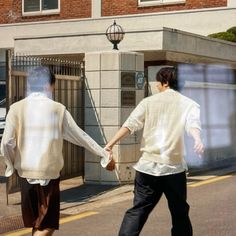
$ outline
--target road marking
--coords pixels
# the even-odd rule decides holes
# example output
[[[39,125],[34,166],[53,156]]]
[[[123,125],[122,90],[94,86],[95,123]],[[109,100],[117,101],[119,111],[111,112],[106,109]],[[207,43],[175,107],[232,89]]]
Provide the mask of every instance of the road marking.
[[[5,234],[5,236],[19,236],[28,234],[32,232],[32,230],[30,229],[22,229],[24,230],[14,231],[15,232]]]
[[[90,216],[95,215],[100,213],[93,211],[88,211],[90,212],[85,212],[80,214],[74,215],[73,215],[66,217],[60,219],[59,223],[62,224],[73,221],[84,218]],[[23,230],[19,230],[5,234],[5,236],[22,236],[30,233],[33,231],[30,229],[21,229]]]
[[[190,184],[189,183],[188,187],[197,187],[208,184],[219,181],[225,179],[232,177],[234,175],[224,175],[226,176],[221,176],[212,178],[208,180],[204,180],[196,183]]]
[[[93,215],[99,214],[98,212],[90,211],[89,212],[85,212],[77,215],[74,215],[62,218],[59,223],[62,224],[72,221],[87,217]]]

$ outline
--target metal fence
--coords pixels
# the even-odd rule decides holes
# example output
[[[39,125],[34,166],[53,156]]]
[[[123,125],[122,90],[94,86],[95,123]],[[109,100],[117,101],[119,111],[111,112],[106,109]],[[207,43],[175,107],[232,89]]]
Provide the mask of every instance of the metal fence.
[[[10,49],[7,53],[7,62],[8,60],[7,71],[8,76],[7,83],[7,111],[11,104],[22,99],[26,96],[26,80],[28,71],[34,67],[39,65],[48,66],[52,71],[55,74],[56,80],[55,90],[53,96],[54,100],[59,102],[66,106],[66,107],[73,117],[79,126],[83,129],[84,125],[84,62],[76,61],[63,60],[59,58],[51,57],[39,57],[27,55],[14,55]],[[64,141],[63,151],[64,157],[64,167],[61,173],[61,178],[65,179],[77,176],[84,176],[84,149],[68,142]],[[18,191],[19,189],[18,177],[15,174],[9,178],[8,178],[6,187],[7,201],[8,203],[8,194]]]

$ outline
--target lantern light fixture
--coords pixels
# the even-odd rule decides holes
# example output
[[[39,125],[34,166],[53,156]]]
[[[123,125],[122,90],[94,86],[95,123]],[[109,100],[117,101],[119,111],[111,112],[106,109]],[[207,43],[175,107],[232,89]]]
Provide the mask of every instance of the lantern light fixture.
[[[125,33],[123,29],[120,25],[116,24],[116,22],[114,19],[114,23],[107,28],[106,32],[106,36],[109,41],[113,44],[113,48],[114,50],[118,50],[118,46],[117,45],[123,40],[124,36]]]

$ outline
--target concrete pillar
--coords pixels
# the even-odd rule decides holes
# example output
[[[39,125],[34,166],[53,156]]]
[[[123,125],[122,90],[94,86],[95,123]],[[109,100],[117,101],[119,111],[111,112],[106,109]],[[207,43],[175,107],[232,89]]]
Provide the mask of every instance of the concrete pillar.
[[[227,0],[227,6],[230,7],[236,7],[236,1],[234,0]]]
[[[100,18],[102,13],[102,4],[101,0],[92,0],[92,18]]]
[[[85,106],[85,131],[101,145],[104,146],[114,135],[119,129],[131,112],[144,97],[144,90],[142,80],[144,69],[144,55],[140,53],[130,52],[110,51],[112,52],[98,52],[85,54],[85,67],[86,83]],[[113,151],[116,164],[116,171],[110,172],[105,170],[100,166],[99,159],[87,151],[85,151],[85,182],[91,182],[115,184],[131,182],[134,178],[134,172],[132,165],[137,161],[140,156],[139,150],[140,146],[140,135],[136,134],[128,137],[123,141],[114,146]]]

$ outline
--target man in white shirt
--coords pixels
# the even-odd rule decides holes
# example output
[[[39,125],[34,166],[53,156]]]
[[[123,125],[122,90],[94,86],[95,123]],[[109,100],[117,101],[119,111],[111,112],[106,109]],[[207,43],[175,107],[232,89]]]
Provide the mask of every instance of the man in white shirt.
[[[189,217],[189,206],[187,202],[186,171],[187,167],[184,158],[184,131],[194,138],[194,149],[197,154],[202,155],[204,148],[200,136],[200,108],[197,103],[174,90],[177,89],[177,82],[175,68],[171,67],[164,67],[156,75],[158,94],[152,96],[144,99],[137,106],[117,133],[106,146],[109,150],[121,139],[134,132],[143,128],[143,135],[141,145],[142,156],[134,166],[136,171],[134,197],[134,206],[126,212],[120,229],[119,236],[135,236],[139,235],[150,213],[159,201],[164,192],[167,199],[172,218],[172,236],[192,236],[192,226]]]
[[[112,153],[107,151],[102,148],[76,124],[71,115],[61,103],[56,102],[51,99],[56,79],[47,67],[40,66],[33,69],[29,74],[28,79],[29,95],[24,99],[11,105],[11,106],[6,118],[6,125],[1,144],[1,152],[3,155],[7,166],[5,176],[9,177],[16,171],[20,178],[21,190],[21,198],[22,214],[25,227],[32,227],[32,235],[37,236],[49,236],[53,234],[54,230],[59,228],[60,192],[59,188],[60,176],[60,172],[64,165],[62,151],[64,139],[74,144],[82,146],[97,155],[101,157],[101,165],[105,168],[111,168],[106,166],[111,163]]]

